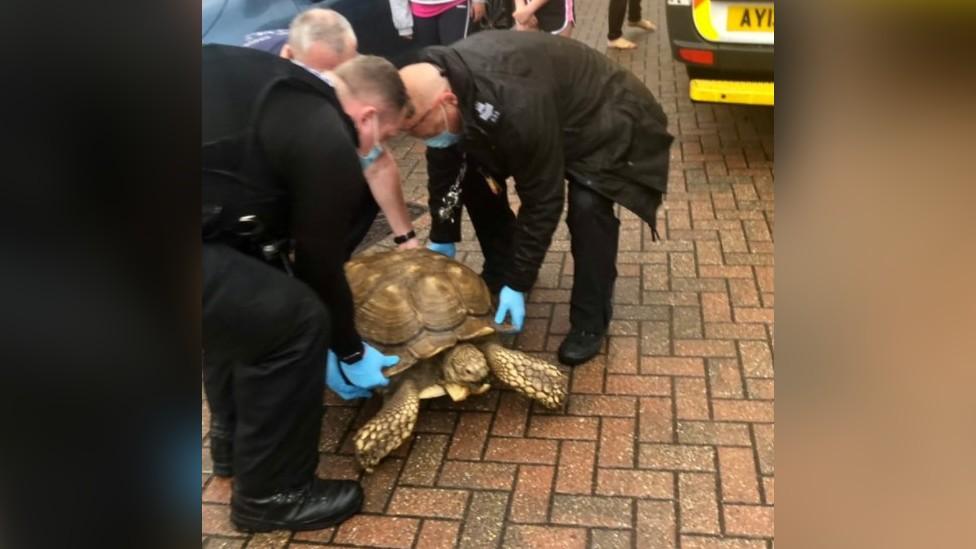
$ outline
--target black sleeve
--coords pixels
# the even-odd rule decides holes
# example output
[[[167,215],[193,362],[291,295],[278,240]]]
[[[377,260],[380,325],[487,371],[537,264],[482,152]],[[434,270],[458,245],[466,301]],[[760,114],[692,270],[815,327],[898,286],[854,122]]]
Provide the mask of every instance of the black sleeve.
[[[548,98],[528,98],[523,95],[517,99],[524,108],[509,113],[504,142],[498,144],[504,151],[515,182],[515,189],[521,202],[518,214],[513,246],[513,260],[503,283],[515,290],[525,292],[534,284],[563,210],[565,191],[565,169],[561,130],[555,107]]]
[[[352,140],[332,105],[325,100],[308,94],[282,93],[268,105],[260,125],[259,136],[275,170],[287,187],[291,203],[290,214],[291,237],[296,241],[295,258],[296,276],[311,287],[329,309],[332,328],[331,347],[340,358],[362,349],[362,341],[355,328],[352,296],[342,267],[346,258],[345,244],[351,221],[364,192],[368,191]]]

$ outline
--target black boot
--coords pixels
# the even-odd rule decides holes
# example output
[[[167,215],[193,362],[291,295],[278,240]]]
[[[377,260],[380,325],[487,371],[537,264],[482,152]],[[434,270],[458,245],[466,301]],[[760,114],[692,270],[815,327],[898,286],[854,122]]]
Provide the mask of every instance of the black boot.
[[[315,478],[306,485],[298,489],[281,492],[265,497],[257,498],[249,497],[233,492],[231,502],[231,520],[238,529],[245,531],[265,532],[275,530],[290,530],[297,531],[321,529],[336,525],[361,510],[363,499],[363,492],[358,482],[347,480],[326,480]]]
[[[589,332],[581,330],[572,330],[566,337],[561,344],[558,350],[558,358],[561,363],[569,366],[573,366],[581,364],[589,360],[599,353],[603,343],[604,333]]]
[[[222,477],[229,477],[233,476],[233,437],[232,430],[226,426],[212,418],[211,420],[210,441],[211,454],[213,465],[213,474]]]

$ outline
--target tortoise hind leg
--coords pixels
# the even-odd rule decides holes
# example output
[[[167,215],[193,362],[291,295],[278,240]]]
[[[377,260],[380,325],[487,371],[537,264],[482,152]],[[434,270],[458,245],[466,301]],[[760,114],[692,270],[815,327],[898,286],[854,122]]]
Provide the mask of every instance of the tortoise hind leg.
[[[413,380],[405,379],[374,417],[364,424],[356,434],[354,440],[358,460],[368,474],[387,455],[405,441],[412,433],[418,417],[420,400],[418,390]]]
[[[492,372],[502,381],[513,388],[549,408],[560,408],[565,400],[568,379],[556,366],[516,350],[506,348],[496,343],[486,343],[482,348]]]

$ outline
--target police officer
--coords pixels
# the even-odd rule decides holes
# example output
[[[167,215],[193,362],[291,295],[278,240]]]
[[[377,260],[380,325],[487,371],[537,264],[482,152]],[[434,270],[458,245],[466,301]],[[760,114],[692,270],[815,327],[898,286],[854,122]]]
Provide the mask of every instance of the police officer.
[[[560,346],[558,356],[565,365],[581,364],[599,352],[610,321],[620,220],[614,214],[614,203],[627,207],[650,225],[655,238],[655,213],[667,188],[669,148],[673,138],[667,131],[667,119],[660,105],[642,82],[598,52],[577,41],[544,33],[485,31],[447,47],[429,47],[421,55],[422,62],[404,67],[400,72],[417,113],[405,120],[403,129],[415,137],[442,144],[455,144],[492,174],[493,187],[512,175],[521,204],[515,223],[497,222],[492,229],[500,234],[478,237],[505,242],[507,252],[496,322],[510,318],[517,329],[524,318],[524,294],[533,286],[566,201],[568,179],[568,224],[574,261],[574,277],[570,313],[571,330]],[[463,200],[474,220],[474,208],[488,210],[478,215],[504,220],[513,213],[497,209],[498,201]],[[487,259],[498,252],[493,249],[482,249]],[[487,230],[475,224],[476,232]]]
[[[289,60],[317,74],[334,69],[357,55],[358,39],[349,21],[341,14],[331,9],[311,8],[296,15],[287,29],[266,30],[248,34],[244,40],[242,46],[267,52]],[[358,207],[358,214],[347,235],[347,250],[350,255],[366,236],[381,208],[393,233],[400,239],[399,248],[419,247],[410,215],[402,194],[401,177],[396,163],[389,151],[385,151],[364,173],[371,192]]]
[[[324,380],[343,398],[365,397],[370,389],[387,383],[382,371],[399,359],[385,356],[362,341],[354,326],[352,299],[342,268],[346,255],[345,234],[368,187],[362,174],[382,153],[381,141],[397,133],[408,98],[394,66],[382,59],[363,55],[343,64],[333,74],[333,85],[291,62],[252,49],[212,45],[202,48],[203,334],[205,391],[213,414],[212,450],[215,474],[234,475],[230,518],[239,529],[258,531],[277,529],[306,530],[333,526],[360,509],[363,495],[357,482],[324,480],[316,478]]]
[[[391,0],[390,5],[396,25],[402,35],[409,36],[418,47],[437,45],[449,45],[478,30],[476,23],[487,23],[487,0],[473,0],[469,2],[462,0]],[[483,189],[485,181],[480,168],[467,160],[464,154],[449,144],[439,144],[431,139],[425,151],[428,170],[428,185],[431,190],[430,196],[438,196],[449,193],[453,184],[460,178],[467,179],[466,186]],[[461,208],[453,208],[443,216],[433,215],[427,248],[453,258],[456,253],[456,242],[461,241]],[[429,203],[432,213],[440,208],[439,204]],[[472,218],[472,222],[478,224],[486,221],[480,218]],[[482,241],[482,248],[488,244]],[[492,288],[496,294],[499,288]],[[489,234],[486,230],[479,234]]]

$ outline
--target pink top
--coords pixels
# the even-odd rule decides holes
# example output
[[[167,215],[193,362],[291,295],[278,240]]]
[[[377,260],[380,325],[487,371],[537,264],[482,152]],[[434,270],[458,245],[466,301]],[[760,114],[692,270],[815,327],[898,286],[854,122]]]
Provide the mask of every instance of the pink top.
[[[446,0],[442,3],[434,4],[425,3],[423,4],[415,2],[410,2],[412,15],[416,17],[427,18],[434,17],[449,10],[467,2],[467,0]]]

